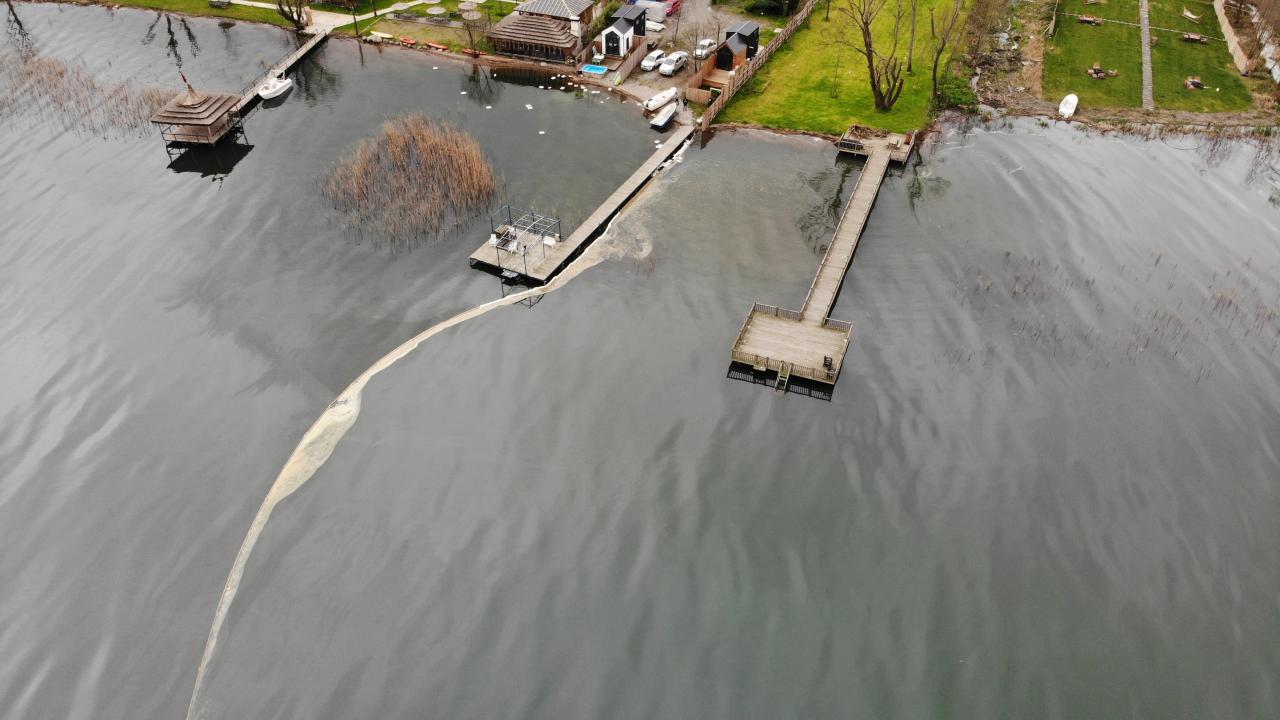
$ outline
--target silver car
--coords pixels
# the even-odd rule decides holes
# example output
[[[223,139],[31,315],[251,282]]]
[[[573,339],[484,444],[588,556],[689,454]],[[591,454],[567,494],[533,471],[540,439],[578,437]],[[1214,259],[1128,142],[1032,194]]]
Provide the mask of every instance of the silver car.
[[[660,74],[664,76],[671,76],[683,68],[686,64],[688,60],[688,52],[680,51],[667,56],[663,58],[658,68]]]
[[[658,67],[659,63],[663,61],[666,56],[662,50],[654,50],[644,57],[640,64],[640,69],[644,71],[651,71]]]
[[[716,41],[711,38],[703,38],[697,44],[694,53],[694,57],[698,59],[704,59],[709,56],[716,46]]]

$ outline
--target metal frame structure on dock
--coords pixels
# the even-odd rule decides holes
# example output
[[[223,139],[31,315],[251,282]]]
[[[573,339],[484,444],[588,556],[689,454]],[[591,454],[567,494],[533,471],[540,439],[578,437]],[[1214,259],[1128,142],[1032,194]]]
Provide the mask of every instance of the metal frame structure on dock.
[[[838,378],[852,334],[851,323],[829,317],[876,197],[891,160],[905,161],[911,152],[914,136],[890,134],[868,137],[862,133],[854,139],[847,134],[836,144],[840,151],[866,155],[867,160],[811,284],[802,309],[797,311],[755,302],[741,328],[731,350],[731,361],[751,366],[755,372],[776,372],[775,389],[785,391],[793,377],[833,386]]]
[[[469,265],[494,271],[508,277],[536,284],[545,284],[595,238],[598,233],[623,206],[681,146],[694,131],[691,126],[681,126],[646,160],[567,238],[554,244],[544,244],[541,252],[528,253],[528,246],[516,242],[509,250],[495,244],[491,238],[470,255]]]

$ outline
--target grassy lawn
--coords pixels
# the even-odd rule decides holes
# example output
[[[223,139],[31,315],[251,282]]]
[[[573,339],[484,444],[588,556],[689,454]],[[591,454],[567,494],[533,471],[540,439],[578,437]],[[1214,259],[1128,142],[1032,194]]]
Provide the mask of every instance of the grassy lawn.
[[[446,45],[451,51],[460,51],[468,48],[466,32],[462,29],[443,26],[392,20],[381,20],[375,26],[378,31],[388,33],[398,38],[409,37],[421,43],[430,42]],[[486,52],[492,51],[488,41],[477,33],[476,49]]]
[[[1253,100],[1237,71],[1224,42],[1212,39],[1208,44],[1188,43],[1181,40],[1181,32],[1197,33],[1212,37],[1222,37],[1222,32],[1212,5],[1180,0],[1152,0],[1150,13],[1153,37],[1160,38],[1152,48],[1154,92],[1157,107],[1204,112],[1238,111],[1248,109]],[[1200,76],[1206,86],[1205,90],[1189,91],[1183,85],[1186,76]],[[1180,16],[1183,6],[1202,18],[1198,24]],[[1177,32],[1160,31],[1153,28],[1168,28]]]
[[[774,27],[780,28],[786,25],[790,17],[783,15],[772,15],[764,13],[756,13],[748,10],[747,6],[751,4],[751,0],[712,0],[712,4],[718,9],[753,21],[761,25],[761,37],[763,41],[766,32],[771,32]]]
[[[1244,110],[1251,105],[1251,96],[1235,70],[1224,42],[1213,40],[1208,44],[1182,42],[1181,32],[1192,32],[1216,38],[1222,33],[1212,6],[1203,0],[1150,0],[1150,16],[1153,37],[1152,64],[1155,103],[1158,108],[1208,112]],[[1079,96],[1083,107],[1141,107],[1141,35],[1138,27],[1111,22],[1099,27],[1080,24],[1071,16],[1059,16],[1057,34],[1047,45],[1043,73],[1043,86],[1045,98],[1053,101],[1072,91]],[[1135,24],[1139,21],[1139,0],[1108,0],[1102,4],[1085,5],[1082,0],[1063,0],[1061,11],[1095,16]],[[1119,70],[1119,76],[1096,81],[1083,73],[1096,61],[1106,68]],[[1209,89],[1189,92],[1182,86],[1186,76],[1199,75]],[[1183,6],[1202,17],[1198,24],[1180,16]]]
[[[1044,96],[1051,100],[1059,99],[1069,93],[1078,94],[1082,107],[1142,107],[1142,79],[1141,34],[1138,28],[1116,23],[1092,26],[1076,22],[1073,17],[1059,17],[1056,35],[1046,48],[1042,80]],[[1085,71],[1097,61],[1103,68],[1118,71],[1119,75],[1098,80],[1088,76]],[[1099,6],[1089,6],[1089,13],[1102,16],[1093,10]],[[1111,6],[1126,4],[1112,1]]]
[[[807,25],[795,33],[784,47],[777,51],[748,87],[743,88],[717,119],[726,122],[738,122],[838,135],[854,123],[896,131],[904,131],[921,127],[927,122],[930,109],[930,67],[928,57],[928,12],[935,4],[942,13],[945,0],[923,0],[919,3],[914,73],[907,76],[903,93],[892,110],[886,113],[875,110],[864,59],[852,49],[833,44],[836,39],[856,37],[853,24],[833,7],[830,20],[824,20],[824,5],[818,4]],[[892,22],[886,13],[878,19],[875,42],[888,45]]]
[[[210,6],[206,0],[114,0],[123,6],[161,10],[185,14],[227,18],[231,19],[267,23],[292,29],[292,24],[285,20],[274,10],[249,6],[232,5],[224,10]]]

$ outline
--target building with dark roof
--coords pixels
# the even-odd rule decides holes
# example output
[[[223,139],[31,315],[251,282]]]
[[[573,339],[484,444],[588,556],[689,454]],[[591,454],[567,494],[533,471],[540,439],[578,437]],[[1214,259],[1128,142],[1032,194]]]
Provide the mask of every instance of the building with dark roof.
[[[715,67],[720,70],[731,71],[756,55],[759,44],[759,25],[749,21],[743,21],[732,26],[725,31],[724,40],[717,49]]]
[[[633,47],[645,36],[647,15],[645,8],[634,5],[624,5],[612,14],[613,21],[602,31],[601,36],[604,53],[611,56],[622,57],[627,56]]]

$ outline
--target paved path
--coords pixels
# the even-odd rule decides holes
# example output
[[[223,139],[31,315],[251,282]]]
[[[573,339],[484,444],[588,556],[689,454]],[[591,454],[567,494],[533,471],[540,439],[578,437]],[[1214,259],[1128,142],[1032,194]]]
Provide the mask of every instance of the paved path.
[[[1152,112],[1155,108],[1153,90],[1153,78],[1151,52],[1151,43],[1149,13],[1149,0],[1140,0],[1140,16],[1143,71],[1143,109]]]
[[[312,24],[308,27],[308,31],[323,29],[329,30],[346,25],[350,25],[353,21],[350,14],[339,13],[310,9]],[[378,12],[382,15],[393,12],[399,12],[417,5],[423,4],[426,0],[409,0],[388,7]],[[229,0],[234,4],[276,10],[276,4],[254,0]],[[357,21],[364,21],[374,17],[374,12],[356,16]]]

